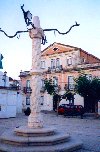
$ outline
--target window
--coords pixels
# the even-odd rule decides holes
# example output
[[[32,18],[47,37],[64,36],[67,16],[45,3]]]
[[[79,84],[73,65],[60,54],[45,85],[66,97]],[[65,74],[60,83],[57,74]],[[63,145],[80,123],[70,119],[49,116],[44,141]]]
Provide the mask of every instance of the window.
[[[55,67],[55,59],[51,59],[51,69],[54,69]]]
[[[56,68],[59,68],[60,66],[60,59],[58,57],[56,60]]]
[[[83,56],[82,61],[82,63],[85,63],[86,60]]]
[[[69,90],[73,90],[74,88],[74,77],[72,76],[68,76],[68,88]]]
[[[30,88],[30,80],[27,80],[26,83],[26,87],[29,88]]]
[[[45,67],[45,61],[41,61],[41,68],[44,69]]]
[[[44,101],[44,96],[41,96],[41,105],[43,105]]]
[[[55,51],[57,51],[59,49],[55,47],[55,48],[52,49]]]
[[[28,95],[26,98],[26,105],[30,105],[30,97]]]
[[[68,58],[67,59],[67,65],[72,65],[72,58],[70,57]]]
[[[92,80],[92,75],[91,74],[87,74],[86,77],[88,80]]]
[[[44,87],[45,86],[44,81],[42,78],[41,83],[41,87]]]
[[[58,86],[58,78],[57,77],[53,77],[53,82],[55,86]]]

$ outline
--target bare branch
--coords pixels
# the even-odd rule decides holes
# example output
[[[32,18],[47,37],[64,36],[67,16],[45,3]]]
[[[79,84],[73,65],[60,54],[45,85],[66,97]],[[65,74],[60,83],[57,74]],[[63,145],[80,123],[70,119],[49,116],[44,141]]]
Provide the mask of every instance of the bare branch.
[[[44,29],[43,31],[45,32],[50,31],[54,31],[55,32],[56,31],[60,34],[64,35],[69,33],[73,27],[81,25],[76,22],[75,23],[77,24],[72,25],[67,32],[61,32],[57,29]],[[3,30],[0,28],[0,32],[4,33],[4,35],[10,38],[14,38],[15,37],[19,35],[17,34],[29,32],[29,30],[30,30],[33,28],[37,28],[36,27],[32,27],[31,29],[25,30],[27,31],[17,31],[14,35],[10,36]]]
[[[72,25],[67,32],[61,32],[57,29],[45,29],[43,30],[44,32],[49,31],[56,31],[60,34],[64,35],[69,33],[73,27],[81,25],[76,22],[75,23],[77,24]]]
[[[17,36],[17,34],[28,32],[28,30],[24,31],[17,31],[13,36],[9,36],[4,30],[0,29],[0,32],[4,33],[5,35],[6,36],[10,38],[13,38]]]

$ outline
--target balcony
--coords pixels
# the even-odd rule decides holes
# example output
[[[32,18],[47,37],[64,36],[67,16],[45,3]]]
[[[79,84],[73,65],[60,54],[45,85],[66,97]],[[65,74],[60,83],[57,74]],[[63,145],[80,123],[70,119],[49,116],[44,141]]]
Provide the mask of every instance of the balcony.
[[[11,90],[16,90],[14,91],[20,90],[20,86],[10,86],[8,87],[4,86],[0,86],[0,89]]]
[[[9,89],[14,90],[20,90],[21,89],[20,86],[11,86],[13,87],[9,87]]]
[[[82,64],[77,66],[78,68],[83,69],[96,69],[100,68],[100,63],[94,63],[90,64]]]
[[[26,76],[30,75],[30,71],[21,71],[19,77],[28,77]]]
[[[56,72],[60,72],[64,69],[63,68],[61,64],[60,66],[56,67]]]
[[[31,87],[25,87],[24,86],[23,91],[26,95],[27,93],[31,94],[32,92],[32,91]]]
[[[53,66],[54,67],[48,67],[48,73],[57,72],[61,72],[63,69],[62,65],[61,65],[57,67]]]
[[[65,66],[65,68],[63,69],[65,72],[69,72],[73,70],[74,71],[86,70],[91,69],[99,69],[100,67],[100,63],[91,63],[93,64],[83,63],[85,64],[72,65],[69,67],[70,66]]]

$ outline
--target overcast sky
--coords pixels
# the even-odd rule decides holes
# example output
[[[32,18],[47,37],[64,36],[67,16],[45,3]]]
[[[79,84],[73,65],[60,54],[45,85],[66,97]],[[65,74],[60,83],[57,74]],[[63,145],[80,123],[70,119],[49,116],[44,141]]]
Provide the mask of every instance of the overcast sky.
[[[60,31],[62,32],[66,32],[70,27],[72,25],[77,21],[80,25],[79,27],[74,27],[69,34],[65,35],[59,35],[57,32],[55,36],[53,32],[46,32],[47,39],[48,43],[44,46],[42,46],[42,49],[55,42],[58,42],[63,44],[70,45],[81,48],[89,53],[94,55],[99,58],[100,58],[100,0],[0,0],[0,28],[1,28],[9,35],[13,35],[19,30],[27,30],[27,29],[20,6],[23,4],[26,6],[24,7],[25,11],[30,10],[33,16],[39,16],[41,24],[42,29],[49,28],[56,28]],[[15,79],[17,79],[19,74],[21,70],[30,70],[31,68],[31,63],[32,45],[31,40],[28,35],[28,33],[22,34],[20,35],[20,39],[15,38],[11,39],[7,38],[4,34],[0,32],[0,52],[4,56],[3,63],[3,70],[1,71],[7,71],[9,76]]]

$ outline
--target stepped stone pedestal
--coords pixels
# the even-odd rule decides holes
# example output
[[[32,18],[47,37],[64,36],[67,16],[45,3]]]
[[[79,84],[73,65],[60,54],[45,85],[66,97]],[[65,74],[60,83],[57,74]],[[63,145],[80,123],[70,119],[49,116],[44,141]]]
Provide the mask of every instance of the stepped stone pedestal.
[[[41,72],[40,68],[41,58],[41,40],[43,36],[43,31],[40,27],[39,17],[34,17],[34,19],[33,23],[35,27],[35,29],[31,29],[29,32],[30,37],[32,40],[32,69],[30,73],[31,75],[31,86],[32,90],[31,99],[31,103],[30,107],[31,109],[31,113],[28,118],[28,125],[26,126],[22,126],[13,130],[7,130],[9,131],[3,133],[0,137],[0,152],[70,152],[78,149],[81,148],[82,144],[80,141],[78,141],[69,135],[64,132],[60,132],[51,127],[44,126],[42,116],[40,110],[40,98],[41,78]]]
[[[72,138],[74,137],[70,137],[70,135],[63,132],[60,132],[58,131],[54,128],[50,127],[36,128],[34,129],[23,126],[22,126],[18,128],[14,128],[16,129],[11,131],[5,132],[3,133],[0,138],[1,142],[0,143],[0,151],[3,152],[71,152],[75,150],[80,149],[82,146],[82,142],[78,141],[79,140]]]

